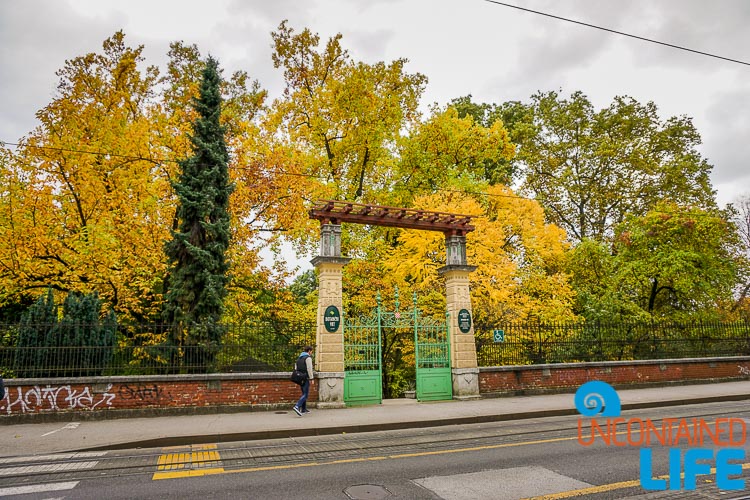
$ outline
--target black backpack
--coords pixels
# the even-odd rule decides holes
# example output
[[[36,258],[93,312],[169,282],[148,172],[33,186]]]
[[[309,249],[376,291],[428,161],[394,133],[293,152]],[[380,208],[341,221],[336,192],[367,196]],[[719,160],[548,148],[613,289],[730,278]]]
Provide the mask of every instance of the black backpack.
[[[306,363],[307,356],[301,356],[297,359],[295,369],[292,373],[290,380],[295,383],[301,386],[308,378]]]

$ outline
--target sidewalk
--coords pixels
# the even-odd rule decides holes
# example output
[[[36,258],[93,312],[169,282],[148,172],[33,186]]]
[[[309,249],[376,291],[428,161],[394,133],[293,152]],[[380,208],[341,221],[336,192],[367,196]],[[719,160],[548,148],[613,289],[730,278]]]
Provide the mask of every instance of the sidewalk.
[[[387,400],[381,405],[340,409],[316,410],[300,418],[291,411],[249,412],[191,416],[174,416],[53,423],[0,425],[0,457],[89,450],[122,449],[186,445],[311,435],[333,434],[486,422],[576,414],[573,393],[470,400],[466,401],[419,402],[405,399]],[[750,399],[750,381],[618,390],[623,410],[687,404]]]

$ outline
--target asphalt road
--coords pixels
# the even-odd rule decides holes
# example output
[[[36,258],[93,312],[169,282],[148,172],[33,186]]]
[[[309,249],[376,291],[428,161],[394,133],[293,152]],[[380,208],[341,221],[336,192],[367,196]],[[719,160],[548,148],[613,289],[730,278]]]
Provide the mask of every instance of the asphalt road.
[[[0,496],[24,499],[112,499],[155,498],[364,499],[391,498],[421,499],[442,498],[447,500],[532,498],[547,494],[547,498],[568,498],[575,494],[582,498],[748,498],[749,491],[719,491],[712,476],[700,476],[695,492],[675,491],[649,493],[639,486],[640,448],[629,446],[605,446],[600,440],[590,446],[582,446],[578,439],[577,416],[408,430],[190,446],[0,459]],[[750,407],[745,401],[626,411],[622,417],[657,420],[667,418],[702,418],[709,423],[719,418],[750,419]],[[668,450],[658,447],[653,449],[653,475],[669,474]],[[742,475],[750,480],[750,468]]]

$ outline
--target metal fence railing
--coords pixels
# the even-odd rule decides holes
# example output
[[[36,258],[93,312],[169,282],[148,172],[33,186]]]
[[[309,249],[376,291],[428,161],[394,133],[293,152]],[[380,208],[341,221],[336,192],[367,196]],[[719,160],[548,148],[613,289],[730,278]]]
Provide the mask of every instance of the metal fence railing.
[[[115,339],[110,345],[98,345],[94,342],[74,345],[61,345],[50,325],[0,324],[0,375],[6,378],[30,378],[200,373],[291,371],[294,361],[304,345],[315,345],[316,327],[314,322],[294,323],[280,321],[237,325],[222,325],[222,343],[216,344],[170,345],[168,341],[169,325],[117,325]],[[492,366],[597,361],[714,357],[750,355],[750,322],[722,323],[695,323],[604,323],[558,324],[520,323],[489,325],[475,324],[475,338],[479,366]],[[504,341],[496,343],[492,333],[497,330],[503,330]],[[86,325],[75,325],[79,332],[86,332]],[[39,336],[33,346],[30,341],[38,330]],[[18,343],[22,337],[26,344]]]
[[[479,366],[493,366],[598,361],[692,358],[750,355],[750,321],[730,323],[596,323],[562,324],[518,323],[491,325],[475,325],[477,352]],[[496,343],[493,332],[500,330],[504,333],[504,341]]]
[[[24,332],[27,345],[18,345],[21,325],[0,325],[0,374],[7,378],[30,378],[200,373],[291,371],[295,360],[304,345],[315,345],[316,324],[312,323],[263,322],[246,325],[221,325],[223,342],[211,344],[201,343],[175,345],[167,341],[169,325],[117,325],[116,340],[110,345],[56,345],[56,339],[49,335],[51,325],[33,325],[45,335],[40,337],[37,345],[28,345],[29,331]],[[86,325],[79,325],[85,331]]]

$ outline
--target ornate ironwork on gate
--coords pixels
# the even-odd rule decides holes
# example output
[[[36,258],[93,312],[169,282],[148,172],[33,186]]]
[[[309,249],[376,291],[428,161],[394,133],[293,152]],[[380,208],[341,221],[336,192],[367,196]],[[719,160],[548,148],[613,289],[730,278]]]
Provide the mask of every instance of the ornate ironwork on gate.
[[[344,362],[345,368],[344,391],[344,401],[349,406],[373,404],[380,404],[382,400],[382,347],[381,330],[379,325],[380,303],[372,315],[353,318],[344,318]]]
[[[398,288],[395,292],[395,307],[393,311],[384,311],[378,294],[376,311],[369,316],[344,320],[345,381],[344,388],[344,399],[347,405],[379,404],[382,400],[382,378],[383,342],[385,330],[413,331],[415,368],[416,374],[416,396],[418,400],[446,400],[452,398],[452,381],[450,361],[449,317],[440,320],[423,317],[418,307],[416,294],[413,295],[413,305],[411,309],[403,312],[399,310]]]
[[[416,371],[416,396],[418,400],[445,400],[452,399],[452,378],[450,362],[451,357],[450,352],[449,325],[448,313],[443,321],[419,317],[419,311],[415,306],[414,311],[415,318],[414,323]]]

